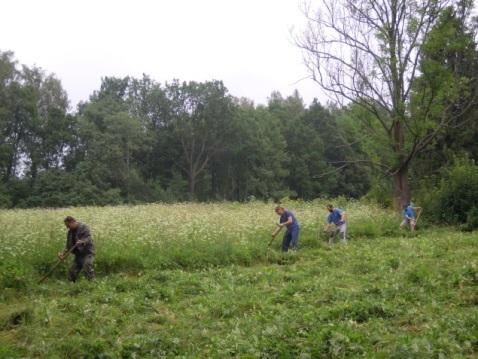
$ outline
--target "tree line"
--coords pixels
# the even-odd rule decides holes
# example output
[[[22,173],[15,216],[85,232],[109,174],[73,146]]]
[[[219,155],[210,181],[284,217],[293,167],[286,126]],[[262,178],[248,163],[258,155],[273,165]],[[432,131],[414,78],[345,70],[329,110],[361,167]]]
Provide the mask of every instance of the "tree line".
[[[0,203],[4,207],[54,206],[195,200],[206,201],[222,200],[243,201],[253,199],[278,199],[286,196],[309,199],[325,195],[361,197],[369,190],[370,172],[354,164],[341,169],[340,159],[353,159],[362,152],[360,144],[354,143],[355,129],[344,111],[333,106],[324,107],[317,100],[307,107],[297,92],[285,98],[278,93],[272,93],[267,105],[255,105],[252,101],[233,97],[221,81],[158,83],[146,75],[141,78],[104,78],[100,87],[72,113],[68,111],[68,97],[58,78],[37,68],[19,67],[11,52],[1,52],[0,57],[0,130],[2,134],[0,146]]]
[[[0,52],[0,207],[98,205],[165,201],[216,201],[278,200],[285,197],[306,199],[343,196],[355,198],[365,196],[388,205],[395,199],[396,204],[410,201],[413,195],[424,198],[437,186],[447,168],[467,160],[472,166],[478,155],[477,89],[478,57],[476,42],[477,20],[471,16],[472,1],[363,1],[340,0],[336,3],[327,1],[319,13],[306,8],[308,27],[296,41],[306,55],[306,63],[314,80],[337,99],[322,105],[316,100],[306,105],[297,91],[286,97],[275,91],[265,104],[256,105],[250,99],[233,97],[221,81],[190,82],[175,80],[161,84],[145,74],[142,78],[105,77],[97,91],[71,111],[67,94],[57,77],[36,67],[20,66],[11,51]],[[336,51],[337,46],[344,46],[345,51]]]

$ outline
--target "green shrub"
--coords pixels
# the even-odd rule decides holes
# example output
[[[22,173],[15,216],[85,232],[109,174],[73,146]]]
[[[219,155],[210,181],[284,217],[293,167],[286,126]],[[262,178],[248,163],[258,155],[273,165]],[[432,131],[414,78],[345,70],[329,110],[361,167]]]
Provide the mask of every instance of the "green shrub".
[[[389,178],[385,177],[377,177],[373,179],[371,187],[369,191],[365,196],[365,199],[378,204],[379,205],[384,208],[388,208],[392,207],[393,203],[392,204],[393,195],[392,182]]]
[[[400,235],[399,227],[399,223],[394,213],[392,212],[377,212],[377,216],[372,218],[368,218],[364,220],[356,221],[350,221],[347,229],[348,233],[347,236],[352,239],[361,237],[372,238],[391,236],[396,236]]]
[[[11,207],[12,203],[10,194],[8,189],[4,184],[0,183],[0,208],[7,208]]]
[[[435,192],[430,194],[426,206],[431,209],[428,212],[429,217],[437,223],[444,224],[468,224],[470,229],[478,227],[478,212],[475,208],[478,198],[478,166],[470,159],[458,159],[452,166],[442,170],[442,178]]]
[[[474,230],[478,228],[478,207],[473,207],[467,212],[466,219],[466,224],[464,228],[466,230],[470,231]]]

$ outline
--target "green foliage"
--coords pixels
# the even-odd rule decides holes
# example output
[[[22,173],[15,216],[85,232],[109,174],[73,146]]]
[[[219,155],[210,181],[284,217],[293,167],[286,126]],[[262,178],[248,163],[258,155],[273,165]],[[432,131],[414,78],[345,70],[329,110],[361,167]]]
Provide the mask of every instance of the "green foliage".
[[[393,196],[392,195],[393,191],[392,184],[389,178],[375,176],[373,179],[370,190],[369,191],[364,198],[372,201],[378,204],[384,208],[391,208],[393,204],[392,201]]]
[[[416,162],[412,167],[414,184],[419,192],[423,190],[427,192],[425,177],[430,177],[432,183],[440,173],[440,168],[452,165],[455,156],[477,158],[477,137],[478,131],[476,117],[477,110],[476,101],[476,83],[473,79],[477,78],[478,53],[476,49],[476,32],[467,21],[472,7],[472,2],[462,1],[455,7],[449,7],[443,10],[427,41],[422,47],[424,57],[421,64],[422,75],[417,82],[415,100],[427,99],[425,106],[431,109],[429,117],[421,123],[420,130],[435,129],[440,123],[448,118],[452,120],[445,130],[439,132],[435,140],[431,142],[428,149],[418,156]],[[418,112],[425,108],[417,108]],[[458,126],[460,122],[465,125]]]
[[[449,357],[473,357],[477,355],[476,324],[478,319],[476,288],[478,281],[477,240],[475,235],[449,229],[432,229],[413,238],[381,235],[380,240],[357,235],[346,245],[325,246],[315,240],[316,218],[324,215],[324,201],[306,202],[289,201],[287,205],[295,211],[303,227],[300,251],[283,254],[278,251],[278,243],[267,249],[269,233],[261,229],[274,218],[273,206],[257,203],[190,204],[76,208],[76,212],[92,226],[97,249],[96,268],[99,277],[94,283],[81,279],[76,284],[67,283],[64,266],[40,286],[36,281],[48,269],[58,248],[65,243],[56,239],[63,233],[60,210],[26,210],[0,211],[0,219],[5,230],[0,233],[0,239],[8,252],[1,252],[0,279],[6,272],[10,278],[23,278],[21,287],[3,282],[0,292],[0,357],[232,357],[385,357],[396,358]],[[347,209],[351,232],[367,222],[375,223],[394,218],[393,213],[379,211],[377,207],[339,199],[333,202]]]
[[[11,53],[1,53],[2,82],[0,86],[0,132],[7,141],[0,142],[0,207],[53,207],[57,206],[181,201],[194,199],[202,201],[219,200],[234,200],[245,201],[252,196],[262,200],[277,199],[285,196],[309,200],[317,197],[345,195],[349,197],[359,197],[367,192],[369,181],[368,171],[353,163],[342,167],[342,161],[353,161],[361,150],[360,144],[354,143],[359,129],[337,109],[322,107],[316,100],[308,109],[297,92],[286,98],[274,92],[267,106],[256,106],[250,100],[233,98],[221,81],[157,83],[145,75],[142,79],[105,77],[97,90],[71,114],[66,113],[68,98],[58,79],[38,68],[18,67]]]
[[[251,195],[258,198],[280,198],[283,192],[289,192],[283,186],[283,181],[289,173],[285,165],[287,160],[286,155],[286,141],[280,130],[280,121],[264,108],[260,107],[256,109],[250,104],[245,103],[240,105],[238,114],[237,123],[239,130],[236,137],[237,145],[233,152],[233,158],[235,170],[233,174],[233,185],[239,194],[239,199],[244,200]]]
[[[467,212],[466,217],[466,224],[464,228],[467,230],[471,231],[477,229],[478,229],[478,206],[474,206]]]
[[[315,100],[304,115],[305,122],[314,129],[303,132],[316,133],[320,140],[320,145],[315,145],[316,149],[321,151],[322,160],[320,168],[316,168],[312,177],[318,192],[323,196],[334,197],[344,195],[348,197],[357,198],[365,194],[370,186],[370,178],[368,168],[359,164],[361,159],[366,156],[364,152],[363,142],[357,141],[357,137],[361,137],[359,124],[350,115],[350,109],[338,109],[334,107],[324,108]],[[310,147],[305,149],[310,151]]]
[[[172,202],[189,200],[212,201],[277,200],[284,197],[309,200],[320,198],[343,196],[356,199],[364,196],[384,207],[391,207],[392,183],[389,176],[406,157],[406,151],[413,151],[409,162],[414,199],[428,196],[424,177],[429,176],[434,187],[439,169],[458,155],[475,158],[478,153],[476,106],[468,102],[476,93],[477,61],[473,29],[468,21],[471,2],[465,2],[443,9],[421,48],[418,77],[410,90],[410,99],[390,111],[379,106],[374,114],[369,112],[360,98],[342,109],[331,103],[324,107],[316,99],[307,107],[297,91],[286,97],[274,91],[266,106],[256,105],[249,100],[233,98],[221,81],[157,83],[145,74],[142,78],[103,78],[100,88],[72,113],[67,113],[68,99],[59,79],[37,67],[19,66],[11,52],[0,52],[0,207],[47,207],[156,202]],[[403,151],[398,155],[391,144],[390,131],[381,131],[381,120],[390,125],[395,119],[390,113],[401,112],[404,138]],[[449,126],[438,132],[444,119],[451,125],[465,120],[468,126]],[[409,29],[416,29],[416,18],[408,19]],[[474,211],[464,213],[473,223]],[[386,35],[380,34],[379,41],[387,41]],[[363,233],[371,233],[375,230],[363,228]]]
[[[325,162],[323,139],[321,135],[313,125],[307,116],[315,116],[306,110],[302,101],[297,92],[292,96],[284,99],[278,94],[273,94],[269,102],[269,110],[278,120],[286,144],[285,153],[287,154],[284,159],[288,174],[284,179],[289,189],[294,192],[294,197],[298,198],[311,199],[319,197],[324,192],[330,192],[330,188],[328,188],[316,177],[330,169]],[[314,119],[317,121],[324,120],[323,116]]]
[[[7,187],[2,183],[0,183],[0,208],[7,208],[11,207],[12,203],[10,194]]]
[[[28,277],[31,267],[27,264],[20,266],[12,261],[6,261],[2,263],[2,273],[0,277],[0,287],[5,288],[12,288],[18,291],[25,290],[28,286],[29,282]]]
[[[16,207],[59,207],[89,205],[109,205],[120,204],[124,201],[121,195],[120,189],[112,188],[102,190],[93,184],[90,179],[85,177],[79,170],[72,173],[68,173],[58,170],[52,170],[40,173],[32,188],[28,180],[19,181],[17,184],[17,195],[22,191],[28,191],[28,195],[21,199],[16,199],[17,202]]]
[[[396,236],[400,233],[397,224],[397,217],[394,215],[383,215],[382,210],[376,210],[376,213],[373,214],[374,218],[369,219],[356,223],[352,226],[351,226],[349,234],[351,238],[377,238],[391,236]]]
[[[438,185],[434,190],[429,192],[427,207],[430,216],[435,222],[443,224],[462,224],[467,223],[467,228],[474,229],[476,222],[476,204],[478,200],[478,167],[473,160],[467,159],[457,159],[453,165],[442,170],[442,178]]]

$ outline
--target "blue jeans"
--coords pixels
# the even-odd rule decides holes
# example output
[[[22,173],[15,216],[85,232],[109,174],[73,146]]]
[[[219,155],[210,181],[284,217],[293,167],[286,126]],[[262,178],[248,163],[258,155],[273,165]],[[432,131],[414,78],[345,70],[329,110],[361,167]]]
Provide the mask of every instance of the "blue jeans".
[[[282,251],[287,252],[289,248],[290,243],[293,249],[298,249],[299,241],[299,236],[300,228],[298,227],[292,227],[294,228],[289,228],[284,235],[282,245]]]

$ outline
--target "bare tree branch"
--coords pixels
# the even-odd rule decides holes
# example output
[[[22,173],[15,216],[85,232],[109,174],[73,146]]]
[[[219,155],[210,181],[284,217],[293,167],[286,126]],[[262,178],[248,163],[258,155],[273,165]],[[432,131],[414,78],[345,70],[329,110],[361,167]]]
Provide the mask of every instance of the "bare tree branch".
[[[437,120],[433,109],[438,101],[449,101],[434,92],[433,86],[425,87],[421,95],[415,93],[417,89],[416,81],[420,76],[426,82],[426,74],[421,74],[422,47],[439,18],[440,13],[446,8],[455,4],[459,0],[323,0],[317,10],[313,10],[310,4],[304,5],[303,10],[308,25],[302,35],[295,38],[296,45],[303,50],[304,61],[312,77],[327,94],[341,103],[343,101],[361,106],[377,120],[388,139],[393,156],[384,156],[380,166],[385,166],[389,174],[403,176],[397,183],[405,185],[403,191],[407,191],[406,171],[413,158],[428,145],[433,139],[459,116],[450,112],[450,108],[445,108],[441,119]],[[374,126],[370,120],[364,120],[365,126],[371,130]]]
[[[348,166],[350,164],[345,164],[341,166],[330,171],[323,172],[317,175],[315,175],[311,178],[318,179],[327,176],[331,174],[336,173],[340,171],[344,168]]]

